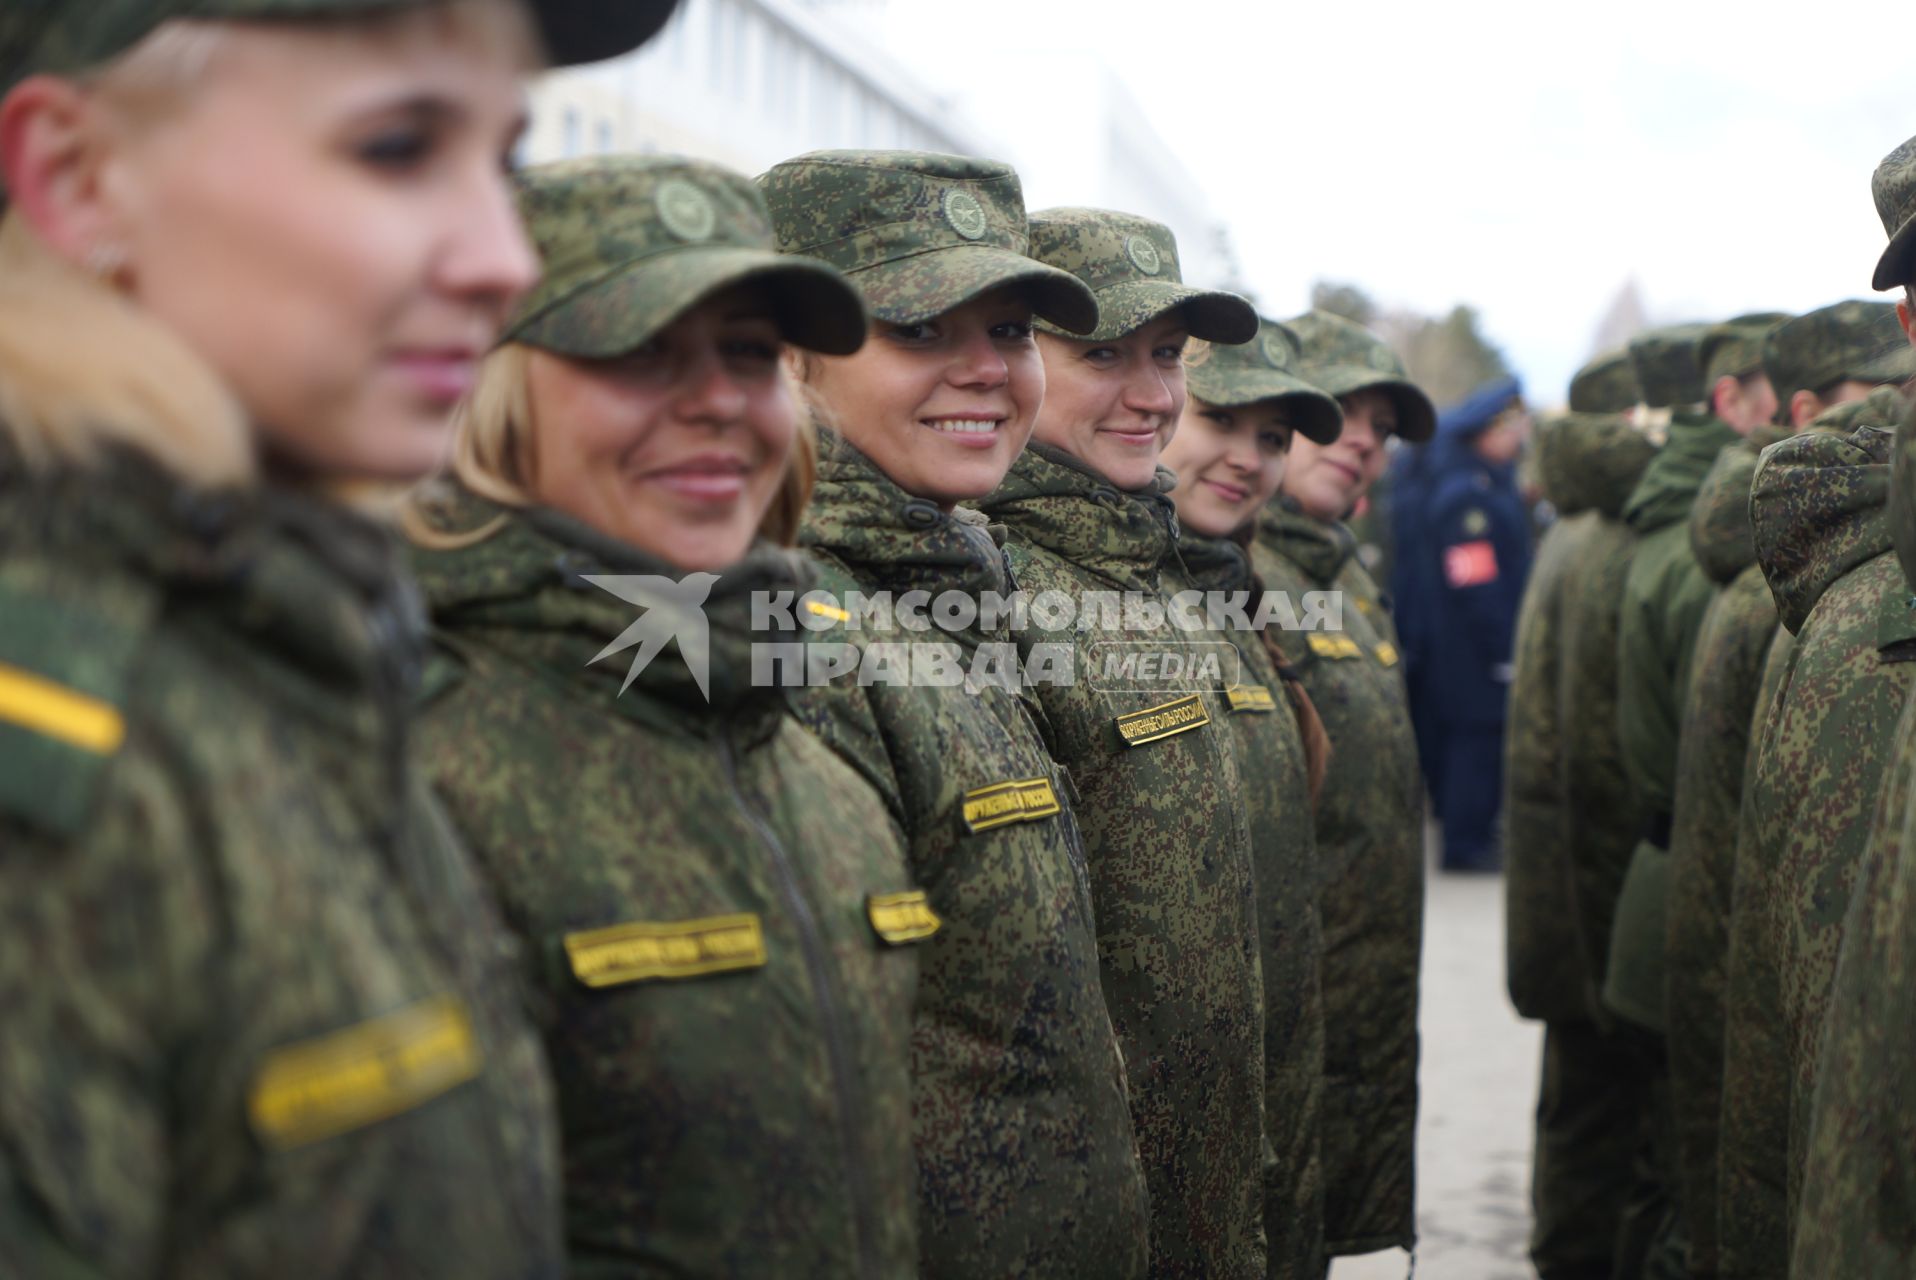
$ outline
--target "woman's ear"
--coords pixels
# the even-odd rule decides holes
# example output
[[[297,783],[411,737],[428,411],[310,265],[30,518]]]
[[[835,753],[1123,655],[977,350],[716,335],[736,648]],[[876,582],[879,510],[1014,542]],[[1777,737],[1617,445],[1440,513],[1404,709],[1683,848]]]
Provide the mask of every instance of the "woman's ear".
[[[4,180],[11,213],[23,219],[29,229],[61,258],[77,266],[103,262],[125,253],[102,179],[106,151],[99,110],[76,85],[60,78],[42,75],[28,78],[12,89],[0,103],[0,177]]]

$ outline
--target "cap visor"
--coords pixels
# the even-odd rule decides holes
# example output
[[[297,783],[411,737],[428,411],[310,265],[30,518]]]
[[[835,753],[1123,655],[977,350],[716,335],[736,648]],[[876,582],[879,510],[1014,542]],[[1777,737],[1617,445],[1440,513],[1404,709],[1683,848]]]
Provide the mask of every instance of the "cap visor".
[[[671,16],[679,0],[532,0],[531,7],[537,19],[551,65],[568,66],[600,61],[633,51],[660,31]]]
[[[1283,401],[1298,432],[1319,445],[1333,443],[1342,432],[1343,412],[1336,399],[1306,381],[1276,369],[1234,369],[1226,371],[1207,368],[1192,371],[1186,376],[1191,394],[1209,403],[1227,408],[1236,408],[1270,400]]]
[[[1916,257],[1916,216],[1901,225],[1890,239],[1875,268],[1872,279],[1872,288],[1883,292],[1916,281],[1916,267],[1912,267],[1912,259]]]
[[[1015,288],[1027,296],[1037,317],[1073,334],[1087,333],[1098,324],[1098,304],[1091,291],[1075,276],[1021,254],[985,245],[950,246],[851,273],[875,317],[897,325],[917,324],[939,316],[998,288]]]
[[[1437,414],[1434,406],[1426,395],[1410,381],[1366,366],[1350,365],[1314,365],[1306,370],[1310,383],[1334,397],[1341,398],[1366,389],[1374,389],[1388,395],[1397,411],[1398,420],[1396,434],[1410,443],[1424,443],[1435,435]]]
[[[1259,329],[1259,318],[1250,303],[1234,294],[1197,288],[1170,281],[1144,279],[1127,281],[1096,291],[1100,317],[1096,330],[1082,337],[1095,341],[1112,341],[1130,334],[1177,308],[1183,312],[1190,337],[1225,345],[1242,345],[1255,337]]]
[[[763,291],[783,338],[797,347],[830,355],[847,355],[861,348],[869,329],[864,307],[856,290],[835,269],[814,260],[750,248],[693,246],[641,260],[575,292],[509,332],[506,337],[568,356],[606,359],[635,349],[707,297],[723,289],[749,285]]]

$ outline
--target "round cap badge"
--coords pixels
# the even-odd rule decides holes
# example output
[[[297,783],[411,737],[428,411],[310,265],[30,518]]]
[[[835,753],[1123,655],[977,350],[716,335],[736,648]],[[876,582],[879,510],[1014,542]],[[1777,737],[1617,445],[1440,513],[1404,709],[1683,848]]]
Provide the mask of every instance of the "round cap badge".
[[[683,241],[696,243],[709,239],[716,229],[716,212],[708,196],[692,183],[673,178],[661,184],[656,194],[656,203],[660,221],[671,234]]]
[[[1280,335],[1276,333],[1269,333],[1264,338],[1261,345],[1264,358],[1271,367],[1280,370],[1288,370],[1291,364],[1290,351]]]
[[[964,239],[975,241],[984,237],[988,228],[985,211],[977,199],[967,192],[955,189],[947,192],[942,205],[945,218],[955,232]]]
[[[1132,235],[1126,242],[1126,252],[1133,263],[1143,274],[1155,276],[1162,270],[1162,258],[1156,246],[1148,239],[1141,235]]]

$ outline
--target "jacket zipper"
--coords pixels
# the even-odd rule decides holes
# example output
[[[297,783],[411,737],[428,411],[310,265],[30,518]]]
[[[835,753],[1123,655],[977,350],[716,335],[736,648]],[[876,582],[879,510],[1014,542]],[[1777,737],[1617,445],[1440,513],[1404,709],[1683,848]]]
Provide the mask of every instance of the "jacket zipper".
[[[860,1116],[843,1014],[827,961],[823,939],[815,913],[801,888],[788,853],[740,785],[734,745],[728,736],[721,735],[722,755],[728,782],[738,805],[770,853],[779,889],[796,927],[821,1023],[837,1102],[839,1143],[852,1203],[860,1275],[868,1280],[879,1280],[875,1236],[875,1210],[867,1172],[860,1157],[859,1126],[853,1119]]]

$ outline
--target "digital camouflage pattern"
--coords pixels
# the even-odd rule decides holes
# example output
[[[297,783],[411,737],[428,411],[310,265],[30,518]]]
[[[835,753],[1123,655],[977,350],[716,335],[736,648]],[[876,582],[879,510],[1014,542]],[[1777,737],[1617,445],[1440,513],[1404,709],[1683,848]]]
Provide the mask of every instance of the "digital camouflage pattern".
[[[1572,377],[1568,392],[1568,408],[1572,413],[1617,414],[1626,412],[1639,403],[1641,397],[1627,349],[1619,349],[1594,358]]]
[[[1546,498],[1557,510],[1557,518],[1540,538],[1526,583],[1514,640],[1505,745],[1503,816],[1506,988],[1521,1017],[1546,1021],[1587,1018],[1591,979],[1580,948],[1564,946],[1564,929],[1575,913],[1566,846],[1573,817],[1565,807],[1561,683],[1563,575],[1580,526],[1569,523],[1589,509],[1587,486],[1580,488],[1573,478],[1588,472],[1581,459],[1586,443],[1614,419],[1565,415],[1540,422],[1533,449]]]
[[[1313,310],[1283,323],[1298,338],[1302,351],[1301,376],[1310,384],[1339,399],[1363,390],[1376,390],[1388,396],[1397,412],[1398,435],[1412,444],[1429,441],[1436,431],[1436,410],[1426,394],[1411,381],[1406,367],[1389,345],[1363,327],[1330,312]]]
[[[1652,441],[1621,418],[1610,418],[1584,452],[1585,465],[1570,472],[1598,479],[1586,510],[1569,518],[1573,544],[1564,554],[1560,706],[1566,734],[1562,747],[1564,807],[1576,816],[1567,839],[1576,938],[1593,984],[1588,1001],[1592,1016],[1607,1021],[1598,993],[1608,962],[1615,908],[1634,844],[1641,829],[1641,808],[1630,792],[1618,728],[1617,675],[1625,580],[1636,551],[1637,536],[1621,514],[1657,450]],[[1558,450],[1568,459],[1574,451]]]
[[[1723,1059],[1723,996],[1737,820],[1756,704],[1765,662],[1777,625],[1776,611],[1756,556],[1749,516],[1749,487],[1761,449],[1783,437],[1779,430],[1761,429],[1723,451],[1703,483],[1688,524],[1692,551],[1716,590],[1700,626],[1680,734],[1670,850],[1670,890],[1666,930],[1666,994],[1669,1027],[1668,1048],[1682,1199],[1688,1207],[1692,1267],[1700,1277],[1716,1275],[1716,1167]]]
[[[1191,338],[1225,344],[1244,344],[1257,336],[1258,318],[1249,302],[1235,294],[1183,285],[1175,237],[1166,225],[1135,215],[1102,209],[1054,208],[1030,214],[1031,256],[1076,276],[1095,294],[1100,312],[1097,329],[1079,336],[1083,341],[1110,341],[1127,336],[1176,308],[1180,312]]]
[[[1889,241],[1873,272],[1872,287],[1880,292],[1916,281],[1916,138],[1911,138],[1895,148],[1881,161],[1872,175],[1872,197]]]
[[[1199,352],[1187,352],[1186,375],[1190,395],[1213,405],[1236,408],[1268,400],[1280,402],[1297,432],[1318,443],[1327,445],[1341,434],[1344,414],[1337,400],[1303,379],[1298,372],[1302,348],[1295,334],[1279,322],[1261,318],[1257,339],[1240,345],[1211,345]]]
[[[1780,415],[1786,415],[1792,395],[1799,390],[1820,394],[1834,384],[1850,379],[1872,384],[1899,383],[1916,374],[1916,359],[1892,303],[1851,300],[1816,309],[1776,327],[1764,341],[1763,364],[1778,398]]]
[[[1018,636],[1020,655],[1029,663],[1040,644],[1070,655],[1078,682],[1039,685],[1047,744],[1075,785],[1097,917],[1103,988],[1126,1062],[1133,1119],[1151,1198],[1151,1274],[1164,1277],[1263,1276],[1267,1259],[1262,1227],[1262,989],[1251,851],[1226,701],[1219,691],[1196,694],[1207,722],[1158,740],[1126,747],[1116,717],[1173,702],[1169,693],[1103,691],[1088,679],[1097,645],[1140,638],[1099,614],[1087,628],[1053,632],[1033,625]],[[1167,470],[1148,491],[1120,491],[1061,451],[1034,442],[982,507],[1009,530],[1006,552],[1015,583],[1027,594],[1133,590],[1164,599],[1163,570],[1178,538]]]
[[[778,164],[758,179],[771,214],[779,252],[820,258],[853,278],[875,318],[898,326],[922,323],[993,290],[1013,287],[1028,297],[1038,318],[1072,334],[1088,332],[1098,324],[1098,304],[1091,291],[1072,274],[1034,261],[1020,180],[1012,167],[992,160],[907,151],[816,151]]]
[[[1680,719],[1690,678],[1695,640],[1714,589],[1691,548],[1688,519],[1701,484],[1723,449],[1740,439],[1727,425],[1710,415],[1680,409],[1672,415],[1668,437],[1625,506],[1624,518],[1639,538],[1625,582],[1618,640],[1618,724],[1625,768],[1647,835],[1636,844],[1619,900],[1603,997],[1609,1009],[1657,1033],[1664,1029],[1665,950],[1669,820],[1673,809]],[[1645,344],[1663,362],[1676,363],[1671,343]],[[1632,344],[1640,381],[1652,376]]]
[[[1706,324],[1691,323],[1651,329],[1630,340],[1627,348],[1633,372],[1645,404],[1652,408],[1688,408],[1700,405],[1706,396],[1698,348],[1713,326]]]
[[[1321,874],[1326,1087],[1324,1132],[1325,1248],[1332,1257],[1414,1246],[1419,984],[1424,901],[1423,793],[1394,628],[1376,584],[1357,561],[1355,538],[1344,526],[1315,520],[1281,499],[1265,508],[1253,548],[1253,569],[1266,590],[1301,600],[1305,592],[1340,591],[1344,601],[1342,633],[1285,631],[1277,636],[1287,661],[1309,693],[1333,746],[1317,809],[1316,845]]]
[[[920,1275],[1121,1278],[1144,1276],[1148,1250],[1148,1204],[1127,1104],[1122,1063],[1101,988],[1091,888],[1067,780],[1049,756],[1033,714],[1012,688],[976,681],[962,687],[878,686],[800,690],[799,715],[882,789],[905,832],[915,879],[944,925],[923,947],[913,1034],[914,1137],[919,1171]],[[982,516],[961,507],[949,514],[904,492],[847,441],[828,433],[801,544],[824,566],[818,587],[842,602],[850,593],[1009,594],[1003,554]],[[1043,779],[1054,812],[972,831],[966,801],[992,786]],[[974,624],[962,630],[939,628],[928,639],[960,648],[969,669],[981,644],[1010,644],[1009,630]],[[925,637],[867,632],[870,643],[896,645]]]
[[[520,212],[545,269],[539,283],[517,306],[502,337],[570,356],[601,359],[634,351],[704,298],[727,288],[749,286],[766,296],[783,336],[800,347],[841,356],[861,347],[868,331],[864,306],[856,290],[835,268],[817,260],[775,253],[769,214],[756,186],[747,178],[707,162],[657,155],[592,157],[530,168],[515,175]]]
[[[1831,989],[1808,1131],[1790,1274],[1809,1280],[1899,1280],[1916,1269],[1916,1181],[1910,1155],[1916,1148],[1916,1115],[1905,1083],[1916,1013],[1911,1001],[1916,963],[1911,947],[1916,913],[1912,787],[1916,787],[1916,694],[1904,704],[1875,819],[1861,860]],[[1906,601],[1916,595],[1916,434],[1907,415],[1899,423],[1894,440],[1887,514]]]
[[[1808,432],[1767,452],[1753,480],[1751,507],[1759,557],[1785,626],[1796,636],[1787,668],[1759,735],[1745,789],[1733,906],[1726,1021],[1754,1024],[1752,1033],[1727,1033],[1721,1153],[1721,1250],[1724,1275],[1782,1276],[1788,1272],[1790,1219],[1801,1193],[1801,1173],[1821,1032],[1856,865],[1866,843],[1902,707],[1916,675],[1916,635],[1885,519],[1891,433],[1901,405],[1891,396],[1885,425],[1862,425],[1847,436]],[[1745,1051],[1752,1046],[1775,1050],[1754,1059]]]
[[[356,517],[288,492],[193,492],[131,451],[83,469],[26,474],[0,438],[0,673],[0,988],[8,1029],[0,1050],[0,1273],[9,1276],[287,1276],[379,1280],[557,1277],[564,1272],[551,1086],[511,968],[506,935],[421,776],[409,767],[406,734],[424,640],[422,617],[386,536]]]
[[[1325,1266],[1322,1144],[1325,1054],[1319,883],[1308,765],[1299,714],[1260,635],[1227,628],[1200,634],[1233,645],[1240,658],[1236,688],[1270,695],[1231,707],[1227,723],[1235,738],[1254,865],[1264,994],[1264,1105],[1269,1158],[1264,1187],[1264,1222],[1270,1280],[1322,1276]],[[1235,541],[1186,534],[1180,539],[1170,589],[1249,594],[1256,589],[1249,552]]]
[[[1707,398],[1718,379],[1725,377],[1740,378],[1762,371],[1765,339],[1779,325],[1791,319],[1789,313],[1763,312],[1740,316],[1713,326],[1700,340],[1697,350],[1698,363],[1703,375],[1703,386]]]
[[[749,595],[807,585],[796,556],[765,547],[717,577],[703,606],[711,668],[703,691],[675,642],[633,676],[626,650],[593,659],[639,619],[683,605],[629,603],[588,577],[677,574],[661,563],[547,509],[511,512],[449,485],[423,508],[436,528],[471,531],[503,517],[497,533],[459,550],[417,550],[414,560],[437,626],[438,652],[418,733],[421,756],[492,882],[518,939],[558,1088],[570,1276],[629,1276],[638,1268],[698,1276],[904,1277],[916,1274],[909,1041],[921,943],[880,937],[868,900],[915,889],[900,839],[877,793],[790,717],[778,687],[753,684]],[[660,935],[701,940],[687,958],[643,938]]]
[[[128,50],[163,23],[180,17],[200,20],[327,19],[423,6],[444,0],[85,0],[10,0],[0,18],[0,97],[29,75],[41,73],[69,76],[92,68]],[[555,66],[602,60],[637,47],[664,26],[678,0],[636,0],[609,6],[598,0],[526,0],[538,21],[545,52]]]

